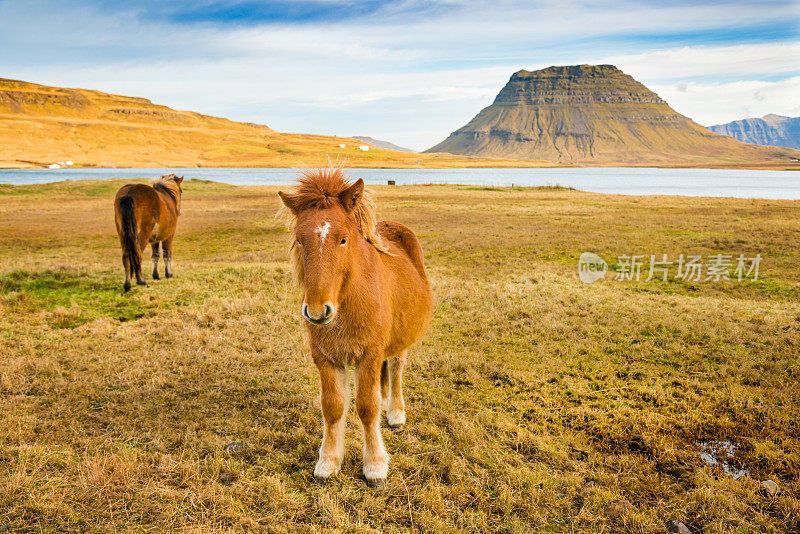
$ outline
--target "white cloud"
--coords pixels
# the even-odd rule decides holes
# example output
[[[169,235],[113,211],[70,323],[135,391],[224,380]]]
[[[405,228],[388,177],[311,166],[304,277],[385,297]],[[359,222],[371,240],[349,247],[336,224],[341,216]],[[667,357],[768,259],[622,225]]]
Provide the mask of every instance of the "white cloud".
[[[722,46],[688,46],[649,51],[643,53],[605,56],[602,61],[614,64],[641,81],[646,80],[687,79],[698,77],[711,77],[752,76],[767,75],[771,77],[782,74],[791,74],[800,71],[800,42],[779,42]]]
[[[261,122],[282,131],[371,135],[416,148],[432,146],[488,105],[513,72],[556,64],[613,63],[657,92],[678,110],[705,124],[738,119],[743,111],[785,113],[798,106],[796,78],[774,81],[797,74],[800,42],[719,46],[686,46],[656,49],[648,34],[691,32],[796,18],[796,6],[779,4],[644,5],[640,3],[530,2],[499,0],[490,3],[467,0],[443,2],[408,0],[392,3],[372,18],[321,24],[267,24],[256,26],[216,26],[209,24],[178,24],[143,19],[133,11],[109,13],[79,3],[66,8],[62,2],[0,2],[0,75],[53,85],[83,87],[149,98],[155,102],[245,121]]]
[[[800,114],[800,75],[788,79],[775,82],[767,81],[740,81],[728,83],[686,83],[686,90],[682,91],[675,85],[656,86],[650,87],[667,101],[677,111],[706,126],[723,123],[750,117],[758,117],[771,113],[793,116]]]
[[[599,61],[613,63],[657,93],[677,111],[704,125],[718,124],[749,117],[760,116],[770,113],[797,115],[800,111],[800,53],[800,41],[722,46],[688,46],[624,55],[602,57]]]

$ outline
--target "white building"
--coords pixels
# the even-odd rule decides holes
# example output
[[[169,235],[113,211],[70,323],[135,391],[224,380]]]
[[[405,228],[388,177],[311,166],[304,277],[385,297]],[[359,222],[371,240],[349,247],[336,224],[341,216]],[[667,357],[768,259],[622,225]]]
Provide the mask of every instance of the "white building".
[[[370,146],[368,145],[360,145],[358,148],[359,150],[364,151],[368,151],[370,150]]]
[[[341,143],[337,146],[340,148],[346,148],[346,144],[342,143]]]
[[[57,163],[53,163],[48,166],[48,168],[53,169],[57,169],[62,168],[60,167],[62,166]]]

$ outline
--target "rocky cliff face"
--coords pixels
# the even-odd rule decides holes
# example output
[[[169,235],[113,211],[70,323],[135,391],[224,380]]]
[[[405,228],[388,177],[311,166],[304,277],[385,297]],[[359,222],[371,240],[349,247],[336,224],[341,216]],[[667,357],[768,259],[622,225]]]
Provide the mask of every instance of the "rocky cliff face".
[[[768,114],[761,118],[749,118],[719,125],[709,126],[709,130],[732,137],[746,143],[800,149],[800,117],[789,117],[772,114]]]
[[[533,72],[522,70],[515,73],[490,106],[484,109],[466,125],[453,133],[445,140],[427,151],[476,156],[548,161],[562,163],[610,163],[643,164],[696,163],[719,161],[760,161],[793,156],[742,144],[730,138],[717,135],[673,110],[658,95],[612,65],[578,65],[551,67]]]

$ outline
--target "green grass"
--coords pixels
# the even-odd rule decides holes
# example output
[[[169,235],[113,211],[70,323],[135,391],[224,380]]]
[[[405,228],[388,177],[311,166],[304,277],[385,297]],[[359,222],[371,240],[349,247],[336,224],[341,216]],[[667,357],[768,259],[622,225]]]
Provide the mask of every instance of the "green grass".
[[[63,269],[58,271],[48,270],[35,272],[13,271],[0,277],[0,298],[9,309],[18,313],[34,313],[40,310],[55,312],[50,325],[61,328],[71,328],[95,320],[103,315],[122,322],[138,319],[154,314],[155,303],[145,303],[142,298],[130,298],[120,293],[119,287],[118,272],[112,271],[90,275],[86,272],[77,272]]]

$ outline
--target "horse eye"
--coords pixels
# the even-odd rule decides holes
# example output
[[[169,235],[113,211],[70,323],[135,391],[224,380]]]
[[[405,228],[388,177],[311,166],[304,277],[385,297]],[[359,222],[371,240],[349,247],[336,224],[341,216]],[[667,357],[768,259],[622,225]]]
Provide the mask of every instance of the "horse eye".
[[[299,239],[295,239],[296,246],[297,244],[298,246],[301,245],[300,241]]]
[[[347,237],[343,237],[340,243],[340,245],[345,245],[347,242]]]

